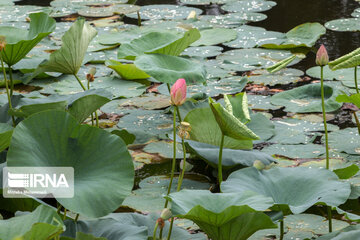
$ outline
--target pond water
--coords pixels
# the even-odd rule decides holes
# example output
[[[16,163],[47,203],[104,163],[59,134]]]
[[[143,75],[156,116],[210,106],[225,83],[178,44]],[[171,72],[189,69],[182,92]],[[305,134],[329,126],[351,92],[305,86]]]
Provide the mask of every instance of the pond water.
[[[291,0],[274,0],[278,4],[270,10],[262,13],[266,14],[269,17],[263,21],[255,23],[250,23],[250,25],[266,28],[267,30],[285,32],[298,25],[307,22],[318,22],[322,24],[334,19],[350,17],[351,13],[359,6],[357,2],[353,0]],[[360,45],[360,32],[335,32],[327,29],[327,33],[320,39],[315,47],[317,48],[320,43],[324,44],[328,51],[330,59],[334,59],[341,56],[346,53],[351,51]],[[308,57],[295,66],[295,67],[302,70],[305,70],[314,65],[315,53],[311,53],[306,56]],[[219,15],[223,12],[218,5],[213,5],[209,6],[195,6],[204,10],[204,14],[211,15]],[[19,5],[31,5],[48,6],[51,1],[49,0],[23,0],[15,3]],[[179,0],[152,0],[151,4],[174,4],[183,5]],[[135,3],[138,5],[149,5],[149,0],[139,0]],[[134,20],[127,20],[134,22]]]

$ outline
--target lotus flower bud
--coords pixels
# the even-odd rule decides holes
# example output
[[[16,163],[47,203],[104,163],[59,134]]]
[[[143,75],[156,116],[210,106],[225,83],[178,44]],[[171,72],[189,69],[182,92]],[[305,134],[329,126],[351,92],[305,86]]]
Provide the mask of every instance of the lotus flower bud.
[[[328,54],[326,49],[324,45],[321,45],[317,52],[316,57],[316,64],[320,66],[324,66],[328,64],[329,60]]]
[[[96,73],[96,68],[94,67],[90,69],[88,75],[87,73],[86,77],[89,82],[93,82],[94,80],[94,76]]]
[[[178,135],[183,139],[189,139],[190,137],[191,126],[190,123],[186,122],[181,122],[179,128],[178,126],[179,130]]]
[[[5,36],[0,36],[0,51],[4,50],[6,45],[6,40]]]
[[[161,219],[166,220],[170,219],[172,216],[172,214],[169,208],[164,208],[161,213],[160,217]]]
[[[162,229],[164,228],[165,224],[164,219],[160,218],[158,218],[156,222],[157,222],[159,228]]]
[[[259,160],[255,160],[253,164],[253,168],[254,167],[258,170],[260,171],[264,169],[265,169],[265,164]]]
[[[186,100],[186,83],[185,79],[178,79],[175,83],[171,88],[170,92],[171,98],[171,103],[174,105],[179,106],[183,104]]]

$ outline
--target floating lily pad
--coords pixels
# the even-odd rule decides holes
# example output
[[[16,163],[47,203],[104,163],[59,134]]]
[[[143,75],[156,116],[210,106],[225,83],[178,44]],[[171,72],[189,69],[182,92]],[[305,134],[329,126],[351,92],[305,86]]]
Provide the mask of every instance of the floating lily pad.
[[[225,148],[223,151],[222,164],[224,168],[231,168],[239,165],[242,166],[253,166],[254,160],[259,160],[266,165],[276,161],[270,155],[263,153],[259,151],[253,150],[245,151],[247,150],[238,150]],[[195,141],[187,140],[186,142],[189,146],[192,152],[196,154],[213,167],[216,168],[218,167],[219,147],[212,145]]]
[[[304,73],[300,70],[295,69],[291,68],[286,68],[281,70],[274,73],[269,73],[268,71],[264,70],[258,70],[252,71],[251,76],[249,76],[249,81],[254,83],[257,84],[261,84],[265,85],[274,86],[278,84],[284,84],[295,83],[299,81],[301,81],[301,77]]]
[[[165,159],[172,159],[173,157],[173,142],[157,141],[159,142],[154,142],[147,144],[145,148],[143,150],[148,153],[155,153],[161,155],[159,156]],[[183,153],[181,144],[178,143],[177,145],[176,152],[176,158],[179,159],[183,158]]]
[[[202,13],[202,10],[197,8],[182,6],[174,5],[162,4],[160,5],[152,5],[142,6],[139,12],[140,14],[141,19],[169,19],[167,20],[176,19],[186,19],[190,13],[191,11],[195,11],[198,16]],[[137,19],[138,18],[137,14],[132,13],[130,14],[126,14],[127,17],[133,18]]]
[[[196,57],[201,57],[205,58],[210,57],[214,57],[218,55],[222,52],[223,48],[218,46],[203,46],[201,47],[190,47],[184,50],[184,51],[181,55],[185,56]]]
[[[268,110],[276,110],[282,108],[279,106],[275,106],[270,103],[271,96],[253,95],[247,95],[248,99],[249,108],[253,110],[261,111]]]
[[[336,31],[344,32],[345,31],[352,31],[350,32],[356,31],[360,31],[360,20],[357,18],[344,18],[342,19],[338,19],[330,21],[325,23],[325,27],[331,30]]]
[[[275,95],[271,97],[271,103],[275,105],[285,106],[285,111],[292,112],[304,113],[315,112],[322,112],[321,101],[321,88],[320,84],[310,84],[304,86],[282,92]],[[324,85],[325,95],[325,106],[326,112],[331,112],[335,111],[343,105],[335,100],[340,91],[335,88],[328,85]]]
[[[257,0],[244,0],[242,1],[237,1],[228,3],[222,6],[221,8],[226,11],[233,12],[261,12],[266,11],[270,9],[275,6],[276,6],[276,2],[271,1]]]
[[[119,101],[119,105],[120,107],[141,108],[147,110],[164,109],[170,106],[171,105],[170,101],[170,97],[162,95],[148,94],[139,97],[135,97]]]
[[[218,4],[223,4],[228,2],[232,2],[235,0],[182,0],[179,2],[181,2],[188,5],[201,5]]]
[[[279,40],[278,43],[273,44],[264,42],[261,47],[276,49],[288,49],[293,48],[304,47],[311,48],[321,36],[326,33],[326,29],[319,23],[307,23],[299,25],[287,32],[284,37],[283,40]]]
[[[215,45],[231,41],[237,37],[237,34],[235,30],[223,28],[214,28],[212,29],[207,29],[200,31],[201,35],[201,38],[192,44],[190,45],[193,46],[201,46],[205,45],[206,46]]]
[[[249,22],[256,22],[261,21],[267,18],[268,17],[264,14],[255,12],[238,12],[234,13],[230,13],[222,15],[206,15],[200,16],[200,21],[209,23],[214,27],[227,27],[231,28],[238,27]]]
[[[285,37],[285,34],[283,33],[271,31],[267,31],[267,30],[263,28],[246,25],[244,25],[235,29],[233,29],[237,31],[237,37],[234,41],[224,43],[224,45],[229,47],[236,48],[251,48],[262,45],[276,42]]]
[[[289,51],[283,50],[274,50],[253,48],[251,49],[244,49],[232,50],[225,52],[217,57],[217,60],[221,60],[224,62],[218,66],[226,70],[239,71],[248,71],[256,69],[266,68],[271,66],[278,62],[292,55]],[[291,65],[298,63],[301,60],[295,60]]]
[[[333,132],[329,134],[329,145],[333,148],[340,152],[345,152],[349,154],[351,154],[360,155],[360,139],[357,128],[348,128]]]
[[[123,128],[137,137],[135,143],[144,143],[151,139],[155,139],[159,138],[166,139],[165,133],[171,133],[173,124],[172,117],[170,114],[166,114],[162,111],[156,110],[128,110],[129,114],[119,119],[118,128]]]
[[[325,169],[297,167],[298,168],[282,168],[276,167],[268,170],[258,171],[256,168],[250,167],[233,172],[221,186],[222,191],[226,193],[233,192],[242,193],[248,191],[252,191],[273,198],[275,205],[287,205],[292,213],[297,214],[302,213],[312,206],[317,203],[324,203],[330,206],[338,206],[346,201],[350,193],[350,183],[339,181],[337,175],[331,171]]]
[[[177,79],[184,78],[187,83],[200,83],[205,81],[205,76],[206,72],[202,64],[195,64],[190,60],[183,58],[179,57],[160,54],[146,54],[140,56],[136,58],[135,63],[136,67],[145,72],[157,80],[161,82],[168,83],[174,83]]]
[[[295,145],[275,144],[264,148],[261,151],[268,154],[272,155],[277,154],[275,155],[285,156],[291,158],[315,158],[325,153],[325,147],[317,144]]]
[[[123,206],[127,206],[143,212],[154,212],[159,211],[159,212],[163,209],[165,201],[164,197],[167,193],[167,189],[169,184],[170,178],[167,176],[153,176],[145,179],[140,182],[139,186],[140,188],[134,191],[131,195],[127,197],[123,203]],[[193,180],[191,177],[193,175],[189,175],[189,177],[185,176],[182,185],[182,189],[210,189],[210,183],[204,178],[198,177],[195,175]],[[172,188],[171,192],[175,192],[177,188],[178,179],[179,178],[175,177],[172,184]]]

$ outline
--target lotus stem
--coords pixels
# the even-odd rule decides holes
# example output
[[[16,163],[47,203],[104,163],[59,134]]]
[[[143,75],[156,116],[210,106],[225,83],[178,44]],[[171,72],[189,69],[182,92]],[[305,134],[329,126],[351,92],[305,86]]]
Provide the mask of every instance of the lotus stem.
[[[354,76],[355,84],[356,92],[359,93],[359,91],[357,81],[357,65],[354,69]]]
[[[174,221],[174,217],[171,218],[170,226],[167,238],[167,240],[170,240],[173,226]]]
[[[321,66],[321,89],[322,107],[323,118],[324,126],[325,136],[326,154],[326,169],[329,169],[329,152],[328,139],[328,135],[326,119],[326,112],[325,105],[324,94],[323,77],[323,66]]]
[[[80,214],[76,214],[75,220],[74,218],[75,223],[78,221],[79,215]]]
[[[181,187],[185,172],[186,164],[186,153],[183,149],[183,164],[181,173],[179,177],[178,182],[177,191],[180,191]],[[185,149],[185,144],[183,138],[182,141],[182,148]]]
[[[2,69],[4,77],[4,79],[6,90],[8,100],[9,108],[10,109],[12,109],[11,95],[11,91],[10,93],[8,83],[6,71],[4,66],[4,62],[2,56],[2,54],[0,54],[0,57]],[[16,126],[15,121],[15,120],[14,116],[11,116],[13,125],[14,128]]]
[[[284,220],[283,218],[280,222],[280,240],[283,240],[284,234]]]
[[[85,87],[77,75],[78,74],[74,74],[75,77],[80,85],[85,92],[86,90],[86,88]],[[98,127],[99,127],[99,123],[98,116],[97,112],[95,110],[96,125]],[[90,89],[90,86],[88,82],[88,89]],[[92,122],[93,124],[93,119]]]
[[[10,83],[10,95],[12,98],[14,88],[14,84],[12,71],[12,67],[10,66],[9,65],[9,69]]]
[[[57,209],[57,214],[61,214],[60,213],[62,206],[60,203]]]
[[[92,126],[94,126],[94,115],[92,112],[91,117]],[[87,89],[90,90],[90,81],[88,81],[87,84]]]
[[[67,219],[66,218],[67,210],[68,209],[64,208],[64,211],[63,220]]]
[[[168,188],[167,195],[169,195],[171,191],[172,183],[173,181],[176,164],[176,111],[173,111],[173,145],[173,157],[172,164],[171,175],[170,182]],[[168,200],[167,198],[165,204],[164,208],[166,208],[168,204]]]
[[[326,155],[326,169],[329,169],[329,152],[328,139],[328,135],[326,119],[326,113],[324,97],[324,93],[323,78],[323,66],[320,67],[321,71],[321,90],[322,106],[323,118],[325,135],[325,139]],[[328,207],[328,211],[329,227],[329,232],[333,231],[332,230],[332,215],[330,207]],[[356,82],[356,87],[357,85],[357,80]]]
[[[77,75],[78,74],[73,74],[80,85],[85,92],[86,90],[86,88],[85,87]]]
[[[353,113],[357,126],[359,135],[360,135],[360,124],[359,120],[355,111]]]
[[[222,156],[224,141],[224,136],[225,136],[222,132],[220,147],[219,152],[218,169],[218,179],[220,191],[221,193],[221,184],[223,179],[222,172]]]
[[[328,215],[329,229],[329,233],[333,232],[332,231],[332,215],[331,206],[327,206]]]
[[[142,24],[141,21],[141,17],[139,11],[137,11],[138,23],[139,28]]]
[[[156,222],[153,233],[153,240],[156,240],[157,239],[156,236],[157,229],[159,224],[158,225],[158,221],[156,221]]]

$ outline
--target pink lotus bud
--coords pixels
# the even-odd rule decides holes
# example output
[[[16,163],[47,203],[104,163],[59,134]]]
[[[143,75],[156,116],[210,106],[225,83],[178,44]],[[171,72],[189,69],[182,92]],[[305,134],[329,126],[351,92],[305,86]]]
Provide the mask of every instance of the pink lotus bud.
[[[185,79],[178,79],[175,83],[171,88],[170,92],[171,98],[171,103],[174,105],[179,106],[183,104],[185,102],[186,98],[186,83]]]
[[[329,60],[328,54],[326,49],[324,45],[321,45],[317,52],[316,57],[316,64],[320,66],[324,66],[328,64]]]

